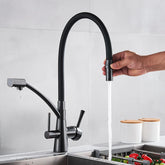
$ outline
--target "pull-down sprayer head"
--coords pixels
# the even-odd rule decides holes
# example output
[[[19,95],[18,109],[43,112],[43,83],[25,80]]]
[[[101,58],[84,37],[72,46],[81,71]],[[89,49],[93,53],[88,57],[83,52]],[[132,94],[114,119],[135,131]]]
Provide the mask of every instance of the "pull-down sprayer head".
[[[112,68],[110,66],[112,63],[112,58],[111,60],[107,60],[106,58],[106,65],[105,63],[106,73],[106,81],[112,81],[113,78],[112,73]]]

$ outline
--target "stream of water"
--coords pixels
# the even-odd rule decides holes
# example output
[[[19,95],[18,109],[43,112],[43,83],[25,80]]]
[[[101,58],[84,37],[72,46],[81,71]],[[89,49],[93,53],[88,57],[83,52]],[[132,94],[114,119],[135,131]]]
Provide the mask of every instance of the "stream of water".
[[[111,102],[112,104],[111,98],[112,100],[111,95],[111,91],[112,93],[111,89],[112,81],[107,81],[108,83],[108,138],[109,152],[109,159],[111,162],[112,156],[112,107],[111,109],[112,105]]]

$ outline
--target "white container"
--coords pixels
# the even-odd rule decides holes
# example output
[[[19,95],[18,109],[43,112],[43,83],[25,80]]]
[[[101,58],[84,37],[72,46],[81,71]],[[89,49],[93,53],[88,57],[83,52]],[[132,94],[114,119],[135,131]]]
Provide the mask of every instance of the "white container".
[[[138,120],[124,120],[119,122],[121,122],[121,142],[124,143],[141,143],[142,139],[142,121]]]
[[[142,131],[143,129],[142,134],[142,141],[154,142],[159,141],[160,137],[160,119],[150,118],[143,118],[138,120],[143,121],[143,125],[142,123],[143,126]]]

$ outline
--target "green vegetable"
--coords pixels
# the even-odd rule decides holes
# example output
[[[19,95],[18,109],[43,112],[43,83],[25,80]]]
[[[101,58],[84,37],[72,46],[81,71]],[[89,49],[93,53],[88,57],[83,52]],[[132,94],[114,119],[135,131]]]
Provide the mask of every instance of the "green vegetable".
[[[141,156],[138,156],[137,158],[138,160],[142,160]]]
[[[165,165],[165,163],[160,163],[160,165]]]
[[[115,161],[115,158],[110,159],[113,161]]]
[[[112,158],[112,161],[121,162],[121,159],[117,158]]]
[[[157,164],[158,162],[159,164],[163,162],[161,160],[157,160]]]
[[[128,163],[128,160],[123,160],[123,163]],[[127,156],[126,154],[125,158],[129,158],[128,154]]]
[[[123,163],[128,163],[128,160],[123,160]]]

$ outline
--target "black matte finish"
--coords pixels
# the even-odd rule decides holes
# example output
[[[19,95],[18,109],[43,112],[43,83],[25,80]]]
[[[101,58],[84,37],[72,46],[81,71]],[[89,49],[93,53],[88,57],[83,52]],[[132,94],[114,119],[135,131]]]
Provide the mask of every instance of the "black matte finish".
[[[105,69],[106,67],[106,81],[112,81],[112,77],[113,79],[112,75],[112,73],[113,75],[112,70],[110,66],[112,64],[112,60],[106,60]]]
[[[66,40],[69,32],[72,27],[75,23],[76,22],[81,19],[89,19],[96,23],[101,31],[103,35],[105,43],[106,53],[106,60],[108,60],[112,61],[112,51],[110,39],[108,32],[105,26],[101,20],[95,15],[91,13],[83,12],[78,14],[77,14],[70,19],[66,25],[63,31],[60,42],[59,49],[58,67],[58,100],[60,101],[64,101],[64,56]],[[111,75],[106,75],[109,77],[105,79],[108,81],[112,80]],[[109,74],[112,71],[108,71]]]
[[[62,35],[60,41],[59,49],[58,64],[58,109],[61,115],[61,119],[57,119],[56,128],[56,130],[60,130],[61,134],[59,138],[55,140],[54,152],[67,152],[68,142],[68,136],[67,136],[65,112],[64,103],[64,58],[65,46],[68,34],[72,27],[78,20],[83,19],[89,19],[96,23],[101,31],[102,32],[105,43],[106,55],[106,60],[110,61],[109,65],[112,63],[112,51],[110,39],[108,32],[105,26],[101,20],[95,15],[91,13],[83,12],[81,13],[77,14],[70,19],[66,25],[62,33]],[[106,68],[106,81],[111,81],[112,79],[112,70],[110,67],[110,66]],[[77,134],[76,136],[71,139],[76,140],[77,140],[82,136],[78,129],[76,132]],[[80,120],[79,120],[77,125],[79,126],[79,125],[81,121],[81,114],[80,116]],[[82,115],[83,117],[83,113],[82,111]]]

